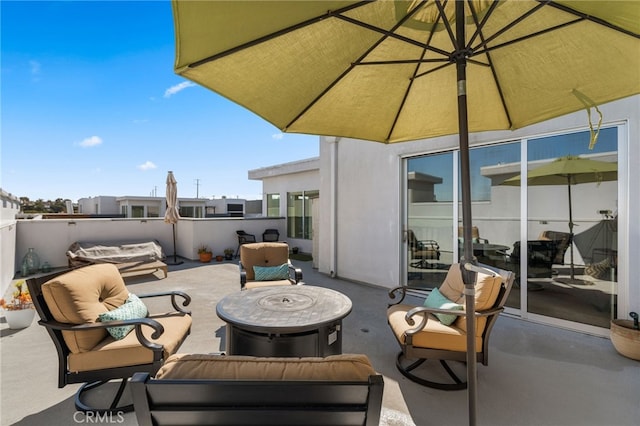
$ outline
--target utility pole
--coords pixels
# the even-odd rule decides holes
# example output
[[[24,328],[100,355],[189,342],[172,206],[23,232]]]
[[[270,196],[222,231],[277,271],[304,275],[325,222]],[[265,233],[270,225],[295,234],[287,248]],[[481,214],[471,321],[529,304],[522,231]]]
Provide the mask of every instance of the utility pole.
[[[195,179],[196,191],[196,198],[199,198],[199,193],[200,179]]]

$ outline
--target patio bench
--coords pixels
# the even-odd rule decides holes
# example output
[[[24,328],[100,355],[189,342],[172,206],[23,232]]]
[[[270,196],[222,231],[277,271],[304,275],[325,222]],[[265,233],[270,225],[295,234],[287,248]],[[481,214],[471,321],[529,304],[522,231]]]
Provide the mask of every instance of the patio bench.
[[[319,358],[276,358],[206,354],[177,354],[168,358],[153,379],[149,373],[135,373],[130,383],[137,422],[141,426],[179,424],[184,425],[219,424],[270,425],[362,425],[371,426],[379,424],[383,391],[383,376],[376,373],[365,354],[345,354]]]

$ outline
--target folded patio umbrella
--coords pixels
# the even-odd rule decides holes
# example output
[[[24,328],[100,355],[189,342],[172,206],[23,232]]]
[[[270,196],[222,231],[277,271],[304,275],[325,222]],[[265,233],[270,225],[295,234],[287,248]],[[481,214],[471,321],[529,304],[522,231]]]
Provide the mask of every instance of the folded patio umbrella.
[[[238,1],[173,1],[176,42],[175,72],[253,111],[283,131],[347,137],[392,143],[458,133],[460,137],[461,177],[464,236],[464,260],[473,260],[468,132],[517,128],[639,93],[640,4],[636,1],[493,1],[489,0],[453,1]],[[468,329],[467,354],[469,422],[475,424],[476,382],[474,300],[473,276],[465,274]]]
[[[173,241],[173,264],[177,265],[184,263],[177,260],[176,245],[176,235],[175,226],[178,222],[180,217],[177,205],[177,182],[172,171],[169,171],[166,180],[166,200],[167,206],[164,219],[165,223],[169,223],[172,225]]]

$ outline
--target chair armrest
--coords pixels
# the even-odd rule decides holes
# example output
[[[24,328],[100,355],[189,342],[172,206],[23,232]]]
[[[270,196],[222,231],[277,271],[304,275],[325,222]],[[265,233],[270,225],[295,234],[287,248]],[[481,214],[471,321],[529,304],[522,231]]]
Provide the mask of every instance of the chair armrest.
[[[296,285],[303,285],[302,278],[303,280],[303,274],[301,268],[296,268],[293,264],[289,263],[289,279],[293,281]]]
[[[400,299],[392,303],[389,303],[388,306],[395,305],[401,303],[409,292],[414,292],[418,293],[422,296],[426,297],[431,290],[419,287],[405,286],[400,286],[393,288],[388,291],[388,295],[390,299],[395,299],[398,294],[400,297]]]
[[[247,275],[246,270],[244,266],[241,261],[239,261],[240,279],[241,290],[244,289],[245,286],[247,281]]]
[[[136,336],[141,345],[149,349],[154,350],[161,349],[162,345],[151,342],[142,334],[142,325],[151,327],[154,331],[151,336],[152,339],[158,339],[164,332],[164,327],[158,321],[148,318],[139,318],[137,319],[107,321],[74,325],[66,323],[61,323],[53,320],[49,321],[40,320],[38,323],[43,326],[54,330],[67,331],[73,331],[80,332],[89,330],[102,329],[131,325],[135,326]]]
[[[439,313],[458,316],[459,317],[466,316],[466,311],[462,310],[442,309],[419,306],[408,311],[405,316],[406,323],[412,326],[415,324],[414,316],[418,315],[421,317],[418,325],[406,331],[407,335],[415,334],[423,329],[429,319],[427,314]],[[474,318],[486,317],[494,315],[503,311],[503,308],[494,308],[486,310],[474,312]]]
[[[170,296],[171,298],[171,303],[174,309],[179,312],[184,314],[191,315],[191,311],[185,310],[178,306],[178,302],[175,298],[178,296],[184,299],[181,306],[188,306],[191,302],[191,297],[187,293],[180,291],[169,291],[167,292],[161,292],[138,295],[137,296],[142,299],[143,298]]]

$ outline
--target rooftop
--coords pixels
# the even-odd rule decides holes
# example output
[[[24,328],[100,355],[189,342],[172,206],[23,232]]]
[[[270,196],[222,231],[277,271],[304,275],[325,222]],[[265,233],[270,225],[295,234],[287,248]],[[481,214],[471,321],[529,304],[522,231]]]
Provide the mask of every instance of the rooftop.
[[[638,362],[620,356],[607,338],[593,336],[537,324],[502,315],[492,333],[488,366],[478,365],[478,425],[596,425],[629,426],[637,424],[639,418],[640,370]],[[423,387],[407,380],[396,369],[394,360],[400,348],[386,323],[387,289],[331,278],[312,269],[311,262],[294,261],[303,271],[306,284],[331,288],[342,292],[353,300],[353,310],[344,320],[343,353],[366,353],[378,372],[384,375],[385,384],[382,416],[384,425],[460,425],[468,422],[466,391],[446,392]],[[74,411],[74,395],[80,384],[57,389],[57,361],[54,347],[44,328],[35,323],[23,330],[9,330],[4,320],[0,325],[1,394],[0,425],[59,425],[93,421]],[[130,277],[125,280],[131,291],[139,294],[174,289],[185,291],[192,296],[193,328],[179,352],[207,353],[224,351],[224,322],[215,315],[215,304],[225,295],[239,290],[239,272],[235,262],[204,264],[186,260],[183,265],[169,266],[169,278],[161,279],[159,274]],[[135,413],[129,413],[117,422],[124,425],[136,425]]]

